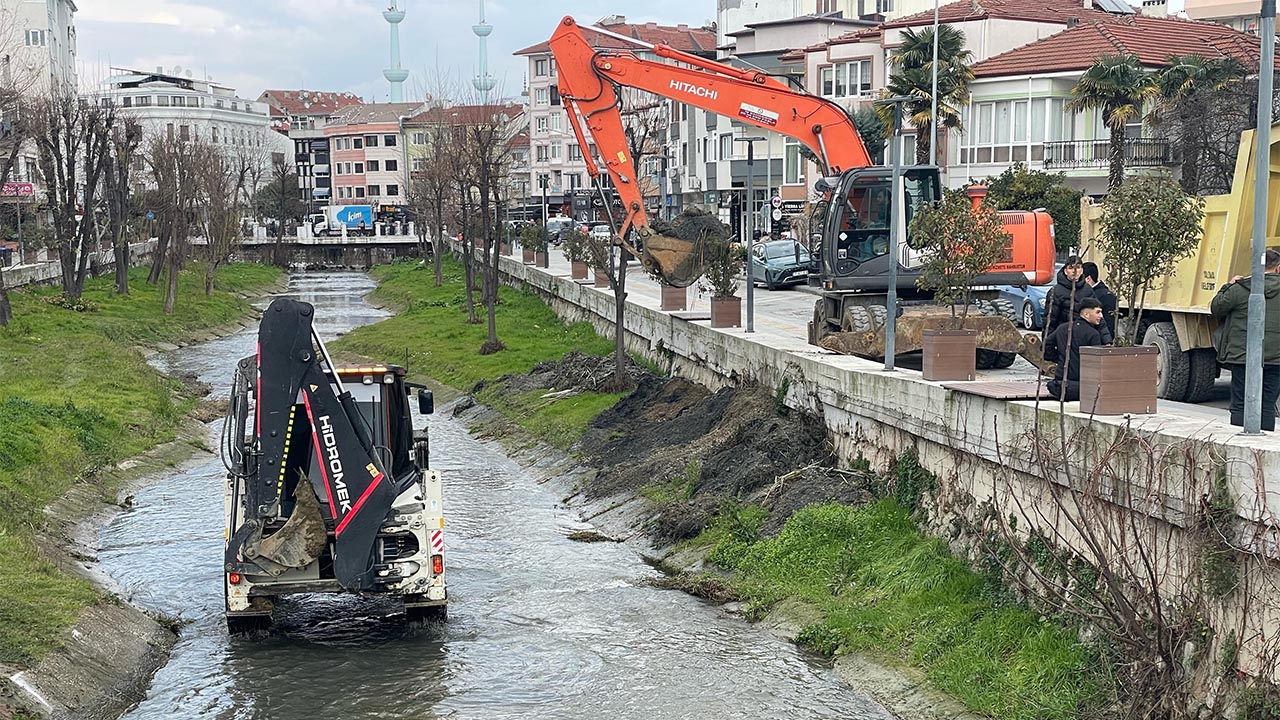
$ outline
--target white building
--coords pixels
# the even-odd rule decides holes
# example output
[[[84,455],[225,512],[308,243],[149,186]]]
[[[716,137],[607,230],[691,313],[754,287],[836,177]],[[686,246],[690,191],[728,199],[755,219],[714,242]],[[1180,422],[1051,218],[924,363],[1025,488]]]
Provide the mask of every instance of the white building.
[[[844,18],[870,20],[878,22],[887,21],[933,8],[933,0],[719,0],[716,20],[717,36],[717,45],[722,51],[732,52],[736,34],[750,26],[782,20],[787,20],[813,14],[820,15],[838,13]]]
[[[1236,30],[1257,34],[1260,14],[1260,3],[1256,0],[1185,0],[1184,9],[1188,19],[1210,21],[1227,25]]]
[[[283,153],[286,160],[293,157],[293,143],[289,138],[271,129],[271,119],[268,104],[237,97],[234,89],[211,81],[194,79],[189,71],[184,76],[159,69],[153,72],[113,68],[113,75],[104,80],[102,89],[84,96],[91,103],[116,106],[140,122],[147,134],[160,134],[185,140],[202,140],[235,152],[253,152],[267,166],[275,153]]]
[[[34,94],[47,94],[51,88],[61,88],[74,93],[77,87],[76,62],[77,43],[73,16],[77,9],[74,0],[0,0],[0,59],[9,56],[9,66],[0,70],[10,73],[10,78],[21,87]]]

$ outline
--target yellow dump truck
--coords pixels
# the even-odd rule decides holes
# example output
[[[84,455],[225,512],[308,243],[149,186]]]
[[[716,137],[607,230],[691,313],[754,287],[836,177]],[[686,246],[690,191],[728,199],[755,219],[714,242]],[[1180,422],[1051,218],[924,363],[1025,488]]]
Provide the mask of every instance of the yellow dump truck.
[[[1158,347],[1158,396],[1172,401],[1200,402],[1208,399],[1219,372],[1213,338],[1217,323],[1209,312],[1209,303],[1222,285],[1234,275],[1249,275],[1254,202],[1255,167],[1254,130],[1242,133],[1230,194],[1205,197],[1202,242],[1195,253],[1181,261],[1172,275],[1160,281],[1146,296],[1139,337],[1144,344]],[[1280,126],[1275,126],[1271,135],[1267,245],[1270,249],[1280,245],[1277,221],[1280,216]],[[1086,198],[1082,204],[1082,243],[1087,257],[1099,263],[1105,279],[1105,262],[1093,243],[1100,231],[1102,207]],[[1121,288],[1112,287],[1120,298],[1122,317],[1125,313],[1125,300]]]

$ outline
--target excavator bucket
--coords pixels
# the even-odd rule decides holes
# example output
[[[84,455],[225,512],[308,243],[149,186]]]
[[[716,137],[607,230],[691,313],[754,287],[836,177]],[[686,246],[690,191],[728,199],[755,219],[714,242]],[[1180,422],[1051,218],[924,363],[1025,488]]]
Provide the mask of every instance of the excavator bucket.
[[[649,272],[659,277],[662,282],[673,287],[688,287],[703,275],[707,260],[712,255],[710,245],[716,241],[704,238],[694,241],[685,240],[671,235],[654,234],[644,238],[640,259],[642,263]]]
[[[302,475],[295,489],[295,506],[284,526],[271,535],[249,545],[245,554],[268,570],[268,574],[276,575],[285,568],[303,568],[319,557],[327,542],[327,532],[318,501],[310,482]]]

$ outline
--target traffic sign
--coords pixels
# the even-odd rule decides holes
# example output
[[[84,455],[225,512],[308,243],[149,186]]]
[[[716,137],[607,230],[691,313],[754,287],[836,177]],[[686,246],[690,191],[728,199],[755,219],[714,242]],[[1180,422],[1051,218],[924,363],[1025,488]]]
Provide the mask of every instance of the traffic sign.
[[[774,221],[778,221],[782,219],[783,214],[780,208],[775,207],[772,212],[771,216]]]
[[[773,208],[780,208],[782,204],[782,200],[780,196],[776,195],[773,195],[770,200],[770,202]]]
[[[147,211],[146,215],[146,219],[150,220],[154,220],[155,218],[155,213],[152,211]]]

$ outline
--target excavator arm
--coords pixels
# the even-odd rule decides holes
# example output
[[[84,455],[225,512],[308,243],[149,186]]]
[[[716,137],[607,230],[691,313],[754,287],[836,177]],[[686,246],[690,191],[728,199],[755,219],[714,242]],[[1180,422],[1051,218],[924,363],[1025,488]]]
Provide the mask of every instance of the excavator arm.
[[[600,170],[589,150],[586,134],[591,136],[626,210],[617,232],[624,246],[667,284],[685,288],[701,276],[703,251],[696,243],[659,235],[650,227],[623,122],[619,89],[632,88],[678,101],[791,137],[808,147],[822,162],[828,175],[872,164],[863,142],[845,111],[833,102],[795,90],[760,71],[740,69],[661,45],[653,46],[653,53],[671,62],[641,58],[631,51],[595,49],[572,17],[564,17],[549,43],[557,64],[560,95],[593,180],[598,179]],[[638,252],[625,241],[632,229],[644,250]],[[611,36],[608,31],[591,27],[592,32]],[[635,46],[636,40],[615,36]]]

